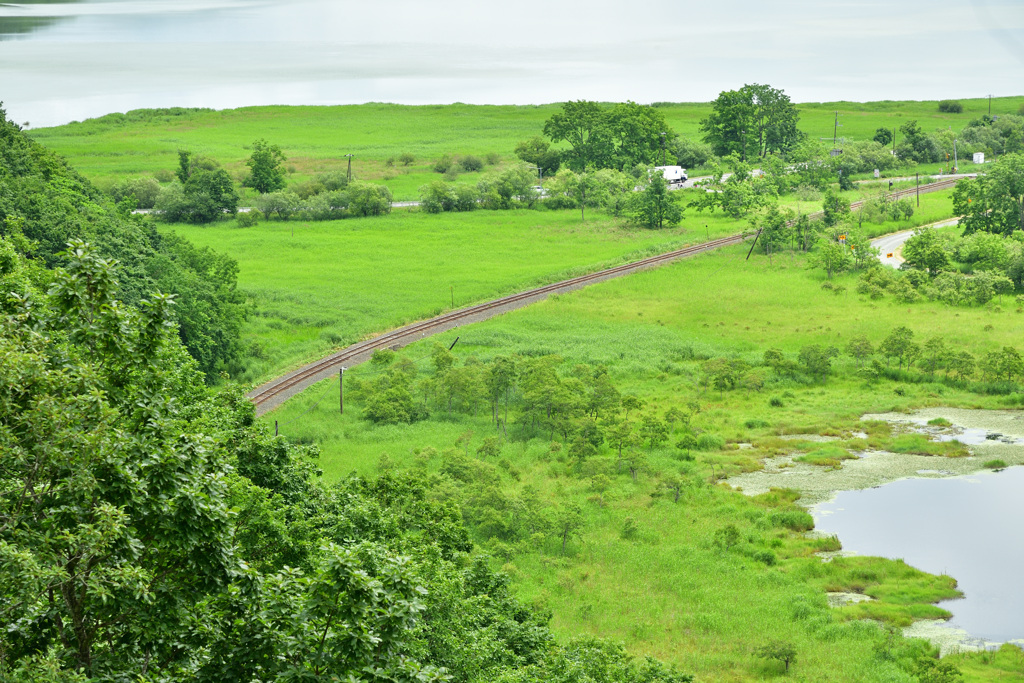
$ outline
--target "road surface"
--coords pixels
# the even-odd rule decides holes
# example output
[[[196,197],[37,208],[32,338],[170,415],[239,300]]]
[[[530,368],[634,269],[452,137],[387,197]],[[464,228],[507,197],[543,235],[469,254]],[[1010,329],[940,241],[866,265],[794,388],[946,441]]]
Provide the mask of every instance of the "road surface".
[[[870,241],[872,246],[880,249],[879,259],[882,264],[898,269],[905,261],[902,256],[902,250],[904,243],[916,232],[917,228],[881,236]],[[921,228],[930,228],[945,227],[957,224],[959,219],[953,218],[927,225]]]

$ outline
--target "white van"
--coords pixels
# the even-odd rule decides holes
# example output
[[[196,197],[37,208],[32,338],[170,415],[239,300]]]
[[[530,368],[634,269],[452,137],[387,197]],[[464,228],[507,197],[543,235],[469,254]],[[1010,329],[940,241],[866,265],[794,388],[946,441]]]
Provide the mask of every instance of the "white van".
[[[688,178],[686,170],[679,166],[660,166],[654,168],[655,171],[660,171],[671,186],[678,186],[685,182]]]

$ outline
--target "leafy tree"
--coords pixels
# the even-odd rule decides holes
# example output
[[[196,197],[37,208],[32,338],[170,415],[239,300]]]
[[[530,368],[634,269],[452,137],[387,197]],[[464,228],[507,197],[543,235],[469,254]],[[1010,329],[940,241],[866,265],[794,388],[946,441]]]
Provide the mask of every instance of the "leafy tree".
[[[914,332],[905,326],[897,326],[878,347],[879,352],[886,356],[898,359],[900,370],[905,362],[909,366],[913,359],[918,355],[920,348],[913,340]]]
[[[610,166],[613,152],[612,136],[608,126],[608,118],[604,109],[596,102],[580,100],[564,103],[561,111],[554,114],[544,123],[543,133],[556,143],[564,141],[570,145],[570,149],[562,153],[562,159],[566,166],[575,171],[582,171],[591,168],[602,168]]]
[[[614,105],[608,114],[608,125],[614,145],[614,154],[613,167],[622,170],[629,169],[639,165],[648,166],[662,165],[663,160],[667,161],[668,148],[674,143],[676,135],[668,125],[662,112],[656,108],[628,101]]]
[[[943,154],[935,140],[924,132],[915,119],[903,124],[900,129],[904,139],[897,145],[896,154],[901,159],[921,163],[935,162],[941,160]]]
[[[702,166],[709,162],[715,154],[711,146],[700,141],[687,138],[679,137],[670,148],[670,158],[675,160],[675,164],[689,169]]]
[[[831,189],[825,193],[823,204],[823,223],[827,226],[833,226],[838,224],[844,217],[850,213],[850,201]]]
[[[653,174],[641,191],[634,194],[630,201],[628,211],[633,222],[646,227],[659,229],[667,225],[672,226],[678,224],[682,218],[683,210],[676,199],[675,195],[668,190],[666,181],[658,174]]]
[[[965,179],[958,182],[953,194],[954,212],[962,216],[958,225],[964,228],[964,235],[979,231],[1008,235],[1018,230],[1024,230],[1024,154],[1007,154],[999,159],[986,174],[975,179]]]
[[[559,170],[560,160],[558,151],[550,148],[550,143],[539,136],[535,136],[529,139],[519,142],[516,146],[514,152],[519,159],[527,163],[540,168],[543,175],[551,176]]]
[[[784,641],[774,640],[764,645],[759,647],[755,650],[755,654],[759,657],[766,659],[781,661],[785,666],[785,671],[788,673],[790,665],[795,663],[797,659],[797,652],[795,646],[791,643]]]
[[[834,273],[842,271],[849,267],[850,261],[849,250],[843,245],[834,239],[826,238],[821,241],[817,254],[815,256],[815,261],[817,265],[825,270],[830,280]]]
[[[891,129],[884,127],[879,127],[876,131],[873,140],[884,147],[890,145],[893,139],[893,132]]]
[[[113,267],[90,247],[79,241],[71,245],[67,270],[57,270],[50,298],[36,306],[24,305],[0,327],[0,345],[7,362],[0,364],[0,413],[19,428],[0,430],[0,447],[5,455],[0,477],[0,545],[4,566],[2,612],[4,624],[20,623],[19,629],[0,634],[0,649],[15,660],[52,641],[64,665],[90,676],[108,676],[135,661],[152,659],[154,671],[177,658],[174,642],[196,600],[224,586],[235,567],[226,498],[224,454],[207,434],[187,426],[190,418],[170,396],[191,397],[200,381],[194,364],[174,341],[169,315],[172,298],[156,294],[134,310],[117,302]]]
[[[979,365],[983,374],[991,380],[1011,381],[1024,374],[1024,360],[1014,347],[1004,346],[1002,350],[990,352],[982,359]]]
[[[283,189],[285,185],[285,175],[284,162],[286,158],[279,146],[269,144],[265,139],[257,139],[252,144],[253,151],[246,163],[250,171],[244,182],[246,186],[251,187],[261,194],[267,193]]]
[[[913,237],[908,239],[903,248],[903,256],[908,267],[927,271],[933,276],[948,268],[950,264],[948,244],[935,231],[926,229],[917,229]]]
[[[859,335],[850,339],[846,348],[848,354],[857,360],[858,367],[863,367],[864,361],[874,353],[874,348],[870,341],[863,335]]]
[[[574,503],[570,503],[560,508],[557,513],[554,524],[556,533],[561,540],[561,545],[562,553],[565,553],[568,541],[574,538],[582,538],[581,531],[584,525],[584,519],[582,511],[580,507]]]
[[[641,420],[638,432],[640,437],[647,442],[649,450],[651,450],[667,441],[668,437],[668,426],[654,415],[644,415]]]
[[[811,376],[818,377],[823,384],[831,370],[831,359],[838,354],[838,350],[833,347],[823,348],[819,345],[814,344],[801,347],[798,357],[800,363]]]
[[[387,215],[391,212],[392,196],[390,190],[385,186],[358,181],[354,181],[347,187],[348,203],[348,209],[351,215],[359,217]]]
[[[711,145],[718,156],[726,156],[732,154],[762,158],[771,153],[785,153],[802,139],[797,127],[799,116],[796,108],[782,90],[775,89],[767,85],[747,84],[738,90],[721,92],[714,102],[712,114],[701,122],[701,128],[706,142]]]

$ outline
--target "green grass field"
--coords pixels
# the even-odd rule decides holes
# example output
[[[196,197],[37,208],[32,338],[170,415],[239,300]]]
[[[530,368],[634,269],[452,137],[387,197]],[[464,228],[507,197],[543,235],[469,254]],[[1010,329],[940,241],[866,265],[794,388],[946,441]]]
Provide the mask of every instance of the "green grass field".
[[[385,180],[398,199],[415,199],[419,186],[439,176],[430,170],[431,163],[443,154],[498,154],[505,160],[512,160],[515,143],[541,133],[544,121],[560,108],[555,104],[533,106],[453,105],[410,106],[375,103],[332,107],[272,106],[171,115],[152,111],[125,116],[117,114],[63,126],[31,130],[32,137],[65,156],[75,168],[104,188],[121,178],[175,169],[179,148],[214,157],[241,179],[252,141],[262,137],[284,149],[295,182],[319,172],[346,168],[345,154],[354,154],[353,166],[356,176],[373,181]],[[897,127],[909,119],[917,119],[926,131],[948,126],[957,129],[988,111],[988,99],[966,99],[963,114],[938,113],[937,102],[811,103],[799,104],[801,129],[813,138],[833,137],[834,112],[839,110],[839,136],[859,140],[871,138],[878,127]],[[709,103],[668,104],[660,108],[679,135],[698,138],[700,120],[710,112]],[[994,98],[993,113],[1016,113],[1024,97]],[[403,153],[411,153],[417,160],[408,167],[385,167],[386,159]]]
[[[824,384],[770,382],[760,391],[717,391],[699,386],[699,358],[725,354],[756,361],[768,346],[793,354],[805,343],[844,345],[850,337],[862,333],[876,344],[896,325],[908,325],[922,341],[935,334],[977,355],[1018,341],[1022,318],[1008,297],[984,309],[866,299],[855,293],[856,274],[838,276],[833,283],[846,288],[839,296],[821,287],[825,277],[798,256],[778,258],[773,265],[739,247],[587,288],[459,331],[459,357],[555,353],[572,363],[607,364],[617,386],[662,411],[695,400],[701,404],[695,427],[726,439],[725,450],[699,453],[693,462],[679,461],[672,447],[656,449],[649,454],[649,469],[635,481],[615,467],[613,454],[606,445],[581,473],[544,439],[506,443],[499,457],[510,465],[501,486],[510,496],[532,485],[546,502],[577,502],[586,512],[584,531],[565,556],[550,542],[534,547],[489,546],[526,598],[553,609],[555,628],[567,636],[587,632],[623,640],[632,651],[670,659],[704,680],[751,681],[777,676],[771,665],[751,655],[767,634],[795,642],[802,658],[791,676],[804,681],[903,680],[877,653],[879,635],[874,627],[852,619],[868,617],[898,624],[942,614],[928,602],[950,594],[948,579],[918,575],[895,562],[863,559],[824,564],[808,555],[820,546],[788,531],[764,528],[764,507],[722,486],[697,485],[674,504],[659,485],[662,477],[682,470],[698,477],[757,469],[761,457],[788,449],[828,455],[819,443],[781,442],[775,433],[845,434],[833,447],[864,448],[850,433],[863,428],[862,413],[935,405],[1006,407],[1006,398],[974,394],[937,383],[866,382],[855,374],[852,358],[839,358],[837,375]],[[347,401],[345,416],[336,414],[337,380],[323,382],[264,418],[277,421],[287,437],[320,445],[325,476],[333,480],[350,472],[375,473],[380,464],[437,473],[444,456],[424,462],[415,451],[430,445],[442,453],[470,430],[470,453],[494,430],[487,416],[438,417],[411,425],[373,426],[359,418],[360,404]],[[733,523],[747,542],[773,544],[779,564],[767,567],[716,546],[715,533]],[[824,606],[823,590],[865,590],[881,600],[835,611]],[[901,438],[872,426],[869,439],[872,448],[900,447]],[[402,350],[426,374],[430,341]],[[592,476],[606,475],[613,481],[595,505]],[[964,668],[992,673],[1005,657],[990,665],[970,658]],[[376,370],[362,365],[346,377],[368,377]]]
[[[230,254],[239,261],[239,285],[253,300],[254,312],[246,326],[247,370],[241,381],[257,381],[375,333],[438,314],[455,306],[460,307],[655,253],[749,229],[749,222],[689,209],[680,227],[656,231],[634,228],[621,219],[593,211],[584,223],[576,211],[489,211],[434,215],[413,211],[397,211],[389,216],[328,222],[263,222],[254,228],[238,229],[233,221],[203,226],[175,225],[160,229],[175,231],[196,244]],[[909,221],[864,224],[870,234],[881,234],[931,222],[950,215],[949,192],[922,195],[922,206]],[[790,201],[791,208],[807,213],[820,209],[820,202]],[[849,192],[850,199],[873,195],[873,191]]]
[[[319,223],[267,221],[252,229],[237,229],[232,221],[203,227],[179,225],[167,228],[188,237],[195,244],[233,255],[240,263],[239,284],[254,300],[255,310],[245,333],[252,357],[247,379],[264,378],[294,364],[359,340],[364,336],[438,314],[455,306],[460,307],[694,242],[730,233],[736,225],[720,216],[668,230],[653,231],[629,227],[620,220],[595,215],[583,223],[575,211],[484,211],[438,215],[399,210],[390,216]]]

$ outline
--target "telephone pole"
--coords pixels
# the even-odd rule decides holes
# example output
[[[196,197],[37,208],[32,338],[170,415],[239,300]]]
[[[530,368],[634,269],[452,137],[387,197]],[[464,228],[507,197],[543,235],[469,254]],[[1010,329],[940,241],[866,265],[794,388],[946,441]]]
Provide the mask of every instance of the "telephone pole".
[[[352,171],[351,167],[353,154],[349,154],[343,155],[348,158],[347,180],[351,183],[352,175]]]
[[[660,133],[662,152],[663,150],[663,166],[667,165],[666,164],[666,132],[662,132]]]
[[[339,371],[339,413],[343,414],[344,403],[343,398],[343,379],[345,368],[346,367],[342,366]]]

